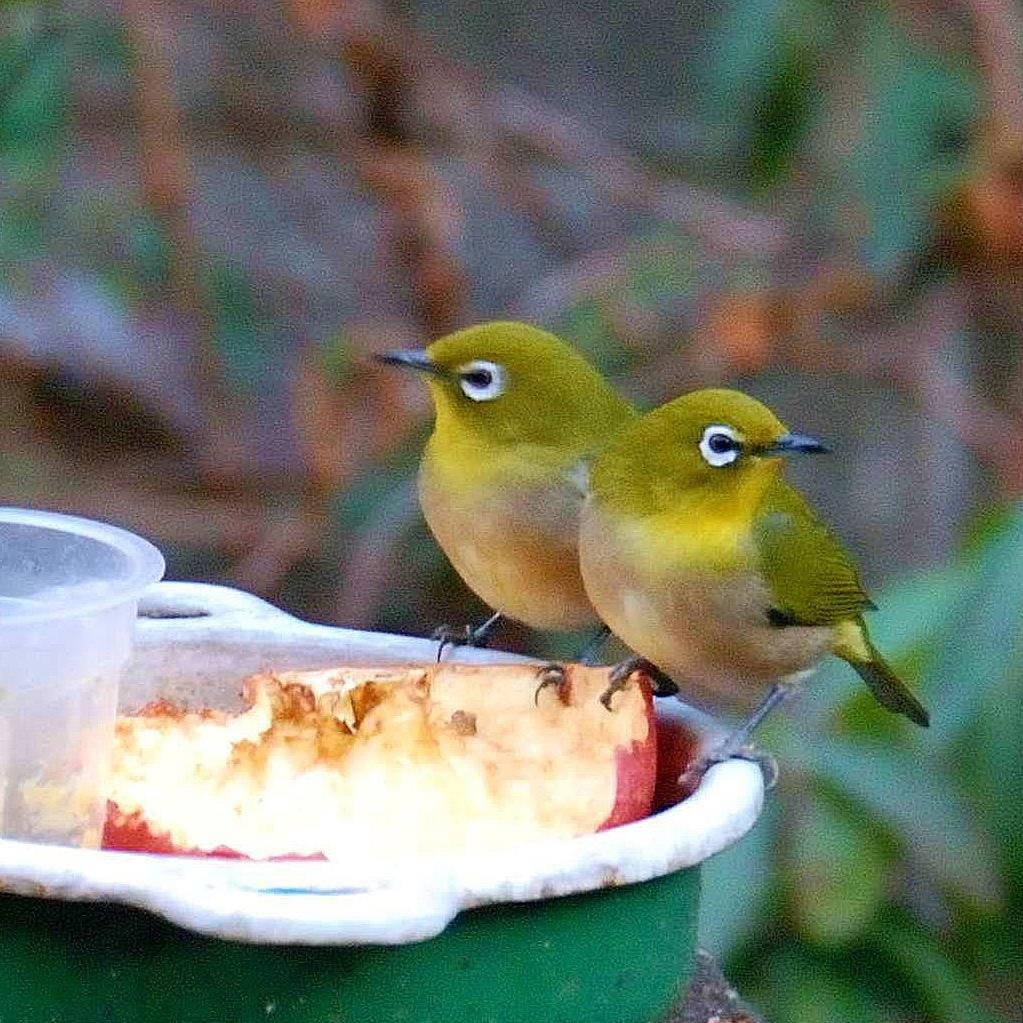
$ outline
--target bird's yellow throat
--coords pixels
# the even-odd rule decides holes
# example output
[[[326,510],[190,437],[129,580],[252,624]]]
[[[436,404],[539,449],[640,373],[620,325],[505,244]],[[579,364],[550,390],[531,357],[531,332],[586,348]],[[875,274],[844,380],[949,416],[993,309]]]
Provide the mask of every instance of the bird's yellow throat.
[[[643,515],[614,504],[603,503],[603,513],[611,515],[626,532],[635,532],[637,545],[641,543],[645,562],[668,574],[684,569],[736,570],[745,567],[755,559],[752,532],[757,512],[768,489],[780,472],[780,459],[764,458],[753,469],[728,480],[726,485],[680,487],[662,479],[663,499],[651,501],[651,511]]]

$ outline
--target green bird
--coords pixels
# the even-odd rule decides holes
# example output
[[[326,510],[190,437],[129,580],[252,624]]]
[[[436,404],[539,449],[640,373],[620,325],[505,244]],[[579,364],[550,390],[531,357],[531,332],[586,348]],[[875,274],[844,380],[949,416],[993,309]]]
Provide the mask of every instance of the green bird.
[[[418,372],[428,385],[436,413],[434,429],[427,443],[419,469],[419,500],[428,526],[464,582],[497,613],[477,629],[453,630],[443,627],[434,635],[445,643],[460,641],[481,645],[503,615],[538,629],[572,630],[600,625],[580,578],[578,556],[579,515],[585,497],[590,463],[616,433],[637,419],[638,414],[576,350],[553,335],[523,322],[488,322],[442,337],[424,350],[386,352],[377,359]]]
[[[646,414],[614,439],[592,466],[588,498],[581,514],[580,567],[589,601],[615,634],[644,659],[712,703],[748,709],[761,697],[758,708],[721,753],[734,754],[765,715],[786,696],[795,678],[830,652],[850,663],[882,705],[927,727],[928,712],[873,646],[863,614],[875,610],[844,547],[798,491],[783,478],[783,456],[824,452],[821,442],[789,430],[765,405],[739,392],[713,388],[685,395]],[[621,665],[604,702],[623,684],[635,663]]]

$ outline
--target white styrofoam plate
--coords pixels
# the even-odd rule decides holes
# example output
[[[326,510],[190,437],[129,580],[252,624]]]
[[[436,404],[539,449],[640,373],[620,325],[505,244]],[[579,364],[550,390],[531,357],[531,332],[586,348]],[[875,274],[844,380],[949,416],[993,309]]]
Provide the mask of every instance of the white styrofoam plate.
[[[644,820],[585,837],[519,846],[480,857],[456,856],[379,865],[289,861],[266,863],[97,851],[0,840],[0,891],[51,898],[119,902],[147,909],[200,933],[259,943],[328,944],[398,944],[436,936],[462,909],[494,903],[534,900],[642,881],[699,863],[743,836],[759,817],[763,799],[763,777],[756,764],[734,760],[712,767],[695,793],[678,805]],[[307,624],[248,594],[227,588],[195,583],[161,583],[149,588],[142,601],[135,650],[121,688],[121,706],[133,709],[159,696],[193,704],[235,707],[242,678],[260,670],[325,667],[342,663],[405,663],[435,660],[437,645],[434,641]],[[711,738],[716,733],[706,718],[674,701],[659,701],[658,713],[684,717]],[[448,657],[464,661],[523,660],[510,654],[461,648]]]

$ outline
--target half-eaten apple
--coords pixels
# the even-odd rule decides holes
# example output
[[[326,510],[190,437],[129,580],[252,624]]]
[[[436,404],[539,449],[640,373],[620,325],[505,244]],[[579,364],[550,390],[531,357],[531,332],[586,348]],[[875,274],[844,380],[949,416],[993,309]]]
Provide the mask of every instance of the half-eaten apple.
[[[253,676],[242,687],[246,709],[237,715],[208,709],[191,711],[162,702],[119,720],[104,846],[108,848],[266,859],[304,857],[346,860],[484,850],[548,838],[579,836],[641,818],[651,812],[656,778],[657,740],[649,683],[638,673],[612,700],[610,713],[599,701],[608,679],[607,669],[568,665],[562,685],[539,688],[536,666],[522,664],[354,667]]]

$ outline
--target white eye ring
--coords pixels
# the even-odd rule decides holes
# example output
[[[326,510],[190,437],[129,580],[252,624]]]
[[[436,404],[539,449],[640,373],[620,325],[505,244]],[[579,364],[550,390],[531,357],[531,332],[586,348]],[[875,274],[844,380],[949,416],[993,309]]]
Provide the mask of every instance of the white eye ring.
[[[507,386],[507,373],[503,366],[486,360],[475,360],[458,368],[459,386],[466,397],[477,402],[490,401],[503,394]]]
[[[720,424],[714,424],[705,428],[699,443],[699,449],[702,456],[707,463],[714,467],[723,467],[733,463],[739,456],[741,445],[739,437],[731,427]]]

